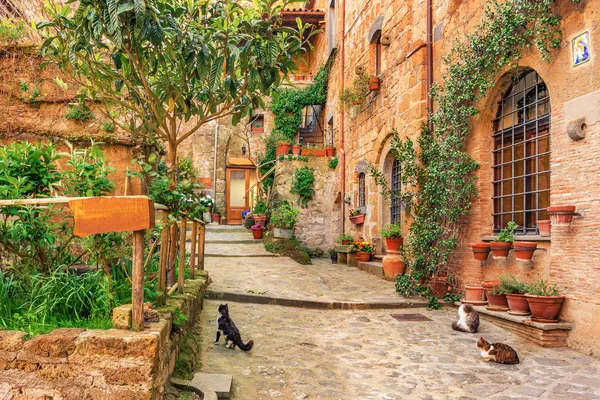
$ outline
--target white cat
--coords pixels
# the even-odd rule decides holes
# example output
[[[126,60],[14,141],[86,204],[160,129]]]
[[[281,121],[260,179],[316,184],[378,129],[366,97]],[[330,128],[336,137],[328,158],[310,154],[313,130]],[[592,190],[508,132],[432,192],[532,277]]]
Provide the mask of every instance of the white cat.
[[[452,329],[458,331],[473,333],[477,332],[479,325],[479,315],[477,311],[469,304],[462,304],[458,310],[459,320],[452,324]]]

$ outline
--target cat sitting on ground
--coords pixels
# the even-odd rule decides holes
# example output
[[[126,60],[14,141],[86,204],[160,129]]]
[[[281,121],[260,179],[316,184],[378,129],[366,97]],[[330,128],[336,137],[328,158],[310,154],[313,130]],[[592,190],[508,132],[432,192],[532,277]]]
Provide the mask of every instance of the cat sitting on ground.
[[[480,351],[481,355],[485,361],[494,361],[498,363],[505,364],[518,364],[520,361],[517,352],[511,347],[502,343],[495,343],[491,344],[482,337],[481,336],[477,343],[477,347]]]
[[[225,338],[225,345],[232,349],[234,349],[236,345],[243,351],[250,351],[253,346],[253,342],[251,339],[246,345],[242,342],[240,333],[237,327],[229,316],[228,305],[226,304],[221,304],[218,308],[219,317],[217,322],[218,324],[215,343],[218,343],[220,338],[221,332]],[[232,344],[229,344],[230,340]]]
[[[458,331],[473,333],[477,332],[479,325],[479,315],[477,311],[469,304],[462,304],[458,310],[459,320],[452,323],[452,329]]]

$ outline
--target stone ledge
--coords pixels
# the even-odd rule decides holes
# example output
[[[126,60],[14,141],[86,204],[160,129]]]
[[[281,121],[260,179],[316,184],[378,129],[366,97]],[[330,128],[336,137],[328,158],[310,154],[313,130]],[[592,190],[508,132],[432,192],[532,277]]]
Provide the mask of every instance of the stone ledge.
[[[379,277],[383,277],[384,275],[383,267],[382,263],[378,261],[362,262],[358,261],[358,268],[370,274],[375,275]]]
[[[515,241],[522,241],[543,242],[551,242],[551,236],[531,235],[515,235]],[[486,242],[495,240],[496,236],[486,235],[484,236],[480,236],[480,240]]]

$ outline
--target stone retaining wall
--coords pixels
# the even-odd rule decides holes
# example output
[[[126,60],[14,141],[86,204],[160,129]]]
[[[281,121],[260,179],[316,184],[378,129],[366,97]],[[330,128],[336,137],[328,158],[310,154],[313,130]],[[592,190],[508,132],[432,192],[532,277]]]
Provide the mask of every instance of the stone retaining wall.
[[[27,341],[25,332],[9,331],[0,331],[0,398],[15,400],[122,399],[133,400],[162,399],[165,385],[173,371],[177,355],[185,334],[199,316],[209,276],[205,273],[197,279],[186,281],[187,294],[170,297],[162,311],[160,321],[147,324],[143,332],[116,329],[104,330],[58,329]],[[173,329],[171,312],[178,308],[188,319],[183,325]]]

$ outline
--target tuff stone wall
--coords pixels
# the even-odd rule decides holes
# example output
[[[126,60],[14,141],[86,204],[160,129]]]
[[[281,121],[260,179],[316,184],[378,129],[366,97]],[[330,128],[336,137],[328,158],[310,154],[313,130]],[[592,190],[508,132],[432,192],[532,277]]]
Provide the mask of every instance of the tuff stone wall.
[[[197,279],[186,281],[187,294],[172,297],[164,310],[172,311],[178,307],[187,318],[187,323],[176,331],[172,331],[172,314],[162,314],[158,322],[145,324],[145,331],[138,332],[116,329],[104,330],[58,329],[27,341],[24,332],[0,331],[0,398],[36,400],[125,399],[131,400],[162,399],[165,385],[173,371],[177,355],[185,334],[199,316],[208,278],[207,274]]]

